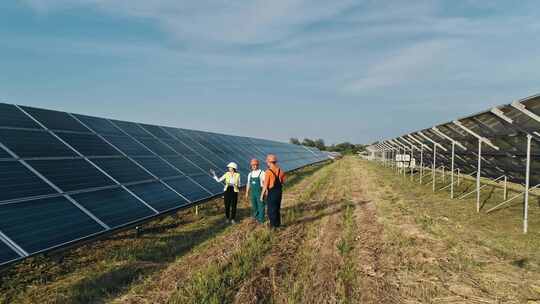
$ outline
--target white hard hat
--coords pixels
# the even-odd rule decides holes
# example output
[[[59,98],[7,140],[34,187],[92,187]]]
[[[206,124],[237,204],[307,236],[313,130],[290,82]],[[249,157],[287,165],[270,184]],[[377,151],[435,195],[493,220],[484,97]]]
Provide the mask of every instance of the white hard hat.
[[[232,162],[230,162],[227,166],[228,168],[232,168],[236,170],[238,169],[238,167],[236,163]]]

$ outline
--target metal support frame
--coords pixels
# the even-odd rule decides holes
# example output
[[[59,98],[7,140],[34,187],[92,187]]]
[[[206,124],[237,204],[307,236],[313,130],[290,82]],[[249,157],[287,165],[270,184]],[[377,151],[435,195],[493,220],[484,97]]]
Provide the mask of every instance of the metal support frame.
[[[527,134],[527,154],[526,158],[525,191],[524,201],[523,228],[523,233],[527,233],[528,231],[528,205],[529,201],[530,173],[531,151],[531,146],[532,136],[529,134]]]
[[[482,157],[481,158],[482,148],[482,142],[479,138],[478,143],[478,161],[477,168],[476,187],[476,191],[477,193],[476,198],[476,202],[477,212],[480,212],[480,201],[481,195],[480,191],[481,177],[481,169],[482,161],[481,163]]]

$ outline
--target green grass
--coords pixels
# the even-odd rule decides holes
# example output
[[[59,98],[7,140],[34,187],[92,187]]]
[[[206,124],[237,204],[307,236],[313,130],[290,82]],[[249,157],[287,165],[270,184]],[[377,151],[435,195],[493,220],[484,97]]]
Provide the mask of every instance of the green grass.
[[[474,194],[464,199],[450,199],[448,190],[432,192],[431,184],[419,185],[417,181],[411,182],[409,176],[403,177],[398,175],[392,170],[370,162],[361,162],[374,178],[376,182],[372,187],[372,191],[377,193],[377,209],[385,228],[387,246],[385,254],[390,257],[397,255],[402,257],[391,262],[401,264],[398,276],[408,277],[407,282],[414,280],[426,280],[421,284],[408,286],[410,292],[423,300],[442,295],[451,296],[462,293],[470,297],[476,297],[491,301],[523,301],[540,298],[540,293],[534,291],[535,286],[540,279],[539,271],[540,259],[540,209],[536,201],[530,205],[529,224],[529,234],[522,234],[522,201],[518,200],[508,206],[487,215],[485,211],[503,200],[502,190],[495,184],[485,187],[481,192],[481,213],[476,213],[476,198]],[[456,197],[475,189],[475,181],[471,179],[463,179],[461,184],[455,189]],[[437,189],[441,189],[444,185],[440,176],[437,180]],[[510,184],[512,191],[518,191],[519,187]],[[446,185],[451,181],[447,177]]]

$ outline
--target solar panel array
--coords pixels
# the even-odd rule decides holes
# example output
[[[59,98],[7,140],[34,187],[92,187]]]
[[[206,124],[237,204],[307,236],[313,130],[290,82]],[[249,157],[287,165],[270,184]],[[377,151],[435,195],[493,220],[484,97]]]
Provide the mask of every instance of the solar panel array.
[[[397,154],[410,153],[418,160],[422,151],[423,164],[438,168],[442,166],[448,169],[452,167],[459,169],[461,173],[470,174],[476,173],[480,176],[495,179],[505,176],[509,181],[524,185],[528,194],[530,185],[540,185],[540,96],[536,95],[508,104],[499,106],[480,113],[394,138],[382,141],[369,147],[368,150],[377,153],[387,159],[394,158]],[[524,229],[526,232],[526,212]]]
[[[277,154],[283,169],[288,171],[326,160],[327,156],[318,150],[267,140],[107,119],[63,112],[0,103],[0,266],[29,256],[69,245],[145,221],[172,211],[191,206],[223,193],[223,186],[212,179],[209,170],[223,171],[227,163],[233,161],[239,164],[239,172],[246,176],[249,170],[248,163],[251,158],[263,159],[269,153]]]

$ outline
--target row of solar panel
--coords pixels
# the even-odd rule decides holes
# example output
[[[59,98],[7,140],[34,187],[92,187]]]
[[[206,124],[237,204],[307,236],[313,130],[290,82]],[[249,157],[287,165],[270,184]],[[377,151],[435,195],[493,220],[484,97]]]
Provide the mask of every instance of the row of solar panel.
[[[162,213],[191,205],[222,193],[223,187],[211,178],[209,170],[223,170],[228,161],[236,161],[240,166],[240,173],[247,175],[249,158],[262,158],[269,153],[278,153],[283,169],[288,171],[327,159],[321,151],[266,140],[134,123],[0,103],[0,265],[24,257],[63,246],[132,224],[150,219]]]
[[[513,182],[521,184],[525,183],[525,176],[527,141],[526,134],[531,135],[534,140],[531,143],[531,181],[533,185],[540,184],[540,96],[535,96],[510,104],[500,106],[488,111],[464,118],[458,120],[458,124],[451,122],[438,125],[434,128],[425,129],[392,139],[399,145],[407,148],[420,142],[429,147],[433,146],[433,140],[445,147],[447,151],[438,148],[436,161],[437,165],[449,167],[451,163],[451,139],[461,144],[455,147],[455,157],[456,167],[461,169],[461,172],[473,173],[477,170],[478,152],[478,139],[475,135],[489,140],[490,144],[482,144],[482,160],[485,164],[481,169],[482,176],[496,178],[505,175]],[[433,160],[432,153],[424,153],[425,164],[431,164]],[[417,148],[414,152],[419,158],[419,152]]]

